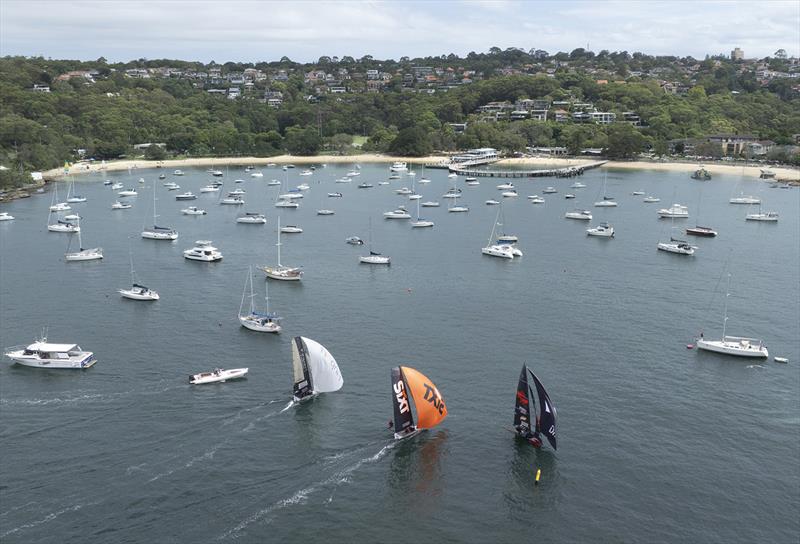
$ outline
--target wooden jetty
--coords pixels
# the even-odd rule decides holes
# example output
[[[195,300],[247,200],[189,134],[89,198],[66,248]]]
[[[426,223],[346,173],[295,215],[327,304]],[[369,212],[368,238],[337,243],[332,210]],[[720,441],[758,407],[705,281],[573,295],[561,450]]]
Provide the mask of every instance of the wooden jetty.
[[[453,164],[449,165],[449,171],[461,175],[471,177],[488,177],[511,178],[546,177],[573,177],[581,175],[587,170],[600,167],[609,161],[597,161],[591,163],[575,166],[553,169],[517,170],[485,170],[464,168],[457,164]]]

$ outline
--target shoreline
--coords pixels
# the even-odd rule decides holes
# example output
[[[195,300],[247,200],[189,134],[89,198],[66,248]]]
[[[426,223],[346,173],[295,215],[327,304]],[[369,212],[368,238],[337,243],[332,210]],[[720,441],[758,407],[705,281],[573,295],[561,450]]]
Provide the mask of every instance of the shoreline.
[[[104,163],[94,163],[83,162],[72,165],[67,172],[62,168],[52,169],[41,173],[46,181],[57,180],[70,175],[117,171],[155,169],[176,169],[192,167],[255,166],[265,166],[272,163],[279,165],[289,164],[306,165],[325,163],[335,164],[378,163],[392,163],[396,161],[419,165],[443,162],[449,158],[445,155],[435,155],[423,157],[397,157],[378,154],[361,154],[346,156],[327,155],[307,156],[282,155],[271,157],[243,157],[175,159],[160,161],[133,160],[129,159]],[[692,173],[699,166],[695,163],[674,161],[661,162],[639,161],[608,161],[602,168],[610,169],[667,171]],[[547,166],[558,168],[581,165],[594,162],[599,159],[588,158],[524,157],[502,159],[495,164],[501,166]],[[725,174],[759,178],[763,166],[744,166],[737,164],[706,163],[705,167],[711,174]],[[788,167],[768,167],[775,175],[774,181],[800,183],[800,169]]]

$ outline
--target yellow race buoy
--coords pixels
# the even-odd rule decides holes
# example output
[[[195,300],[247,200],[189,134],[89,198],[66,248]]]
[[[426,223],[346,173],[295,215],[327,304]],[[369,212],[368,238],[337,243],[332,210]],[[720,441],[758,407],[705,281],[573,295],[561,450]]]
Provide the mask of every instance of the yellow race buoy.
[[[540,479],[541,473],[541,469],[537,469],[535,480],[535,485],[538,485]]]

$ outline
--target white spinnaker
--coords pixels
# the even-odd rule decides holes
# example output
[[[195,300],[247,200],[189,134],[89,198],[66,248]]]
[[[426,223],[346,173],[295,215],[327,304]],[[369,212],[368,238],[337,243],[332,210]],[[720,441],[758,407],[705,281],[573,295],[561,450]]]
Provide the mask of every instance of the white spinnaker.
[[[338,391],[343,385],[343,379],[340,370],[336,361],[327,349],[317,342],[308,338],[302,337],[303,343],[305,345],[307,354],[307,362],[314,393],[320,393]],[[295,365],[295,372],[297,372],[297,365]]]

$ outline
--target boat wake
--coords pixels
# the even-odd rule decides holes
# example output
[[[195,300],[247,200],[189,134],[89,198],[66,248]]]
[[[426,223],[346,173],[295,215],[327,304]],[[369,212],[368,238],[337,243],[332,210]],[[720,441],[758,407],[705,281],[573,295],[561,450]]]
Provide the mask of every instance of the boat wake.
[[[289,497],[280,500],[256,512],[220,536],[216,540],[226,540],[230,538],[238,538],[247,527],[263,519],[273,513],[297,504],[304,503],[309,496],[328,487],[335,487],[343,483],[349,483],[351,475],[363,465],[376,462],[383,457],[394,447],[394,442],[381,448],[378,452],[371,456],[363,458],[353,464],[338,471],[324,480],[317,482],[297,491]],[[326,504],[333,501],[333,493],[325,500]]]
[[[297,404],[296,401],[292,400],[279,412],[282,413],[286,411],[296,404]]]
[[[63,405],[86,403],[94,403],[113,402],[131,396],[159,394],[183,387],[179,385],[173,385],[160,389],[144,389],[132,390],[108,393],[87,393],[73,396],[68,392],[65,397],[42,398],[0,399],[0,406],[29,406]]]
[[[92,503],[74,505],[55,512],[52,512],[41,519],[24,524],[4,532],[0,534],[0,540],[2,540],[9,536],[25,530],[31,529],[54,520],[64,514],[77,511],[83,508],[93,506],[100,503],[98,502],[90,502]]]

